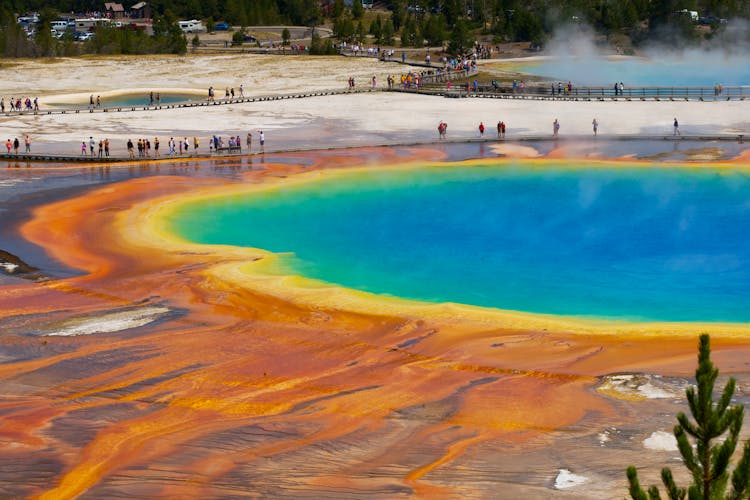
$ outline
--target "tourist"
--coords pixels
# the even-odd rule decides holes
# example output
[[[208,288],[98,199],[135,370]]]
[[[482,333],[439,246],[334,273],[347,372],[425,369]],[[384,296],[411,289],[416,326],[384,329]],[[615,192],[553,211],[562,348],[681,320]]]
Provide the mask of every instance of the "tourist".
[[[598,127],[599,124],[597,119],[595,116],[592,121],[593,133],[595,137],[597,135]]]
[[[14,140],[13,144],[14,150],[14,154],[18,155],[20,144],[19,139],[16,137]]]
[[[241,98],[244,97],[244,88],[242,83],[239,87],[239,95]]]
[[[373,89],[377,87],[377,80],[375,75],[373,75],[372,80],[372,87]]]
[[[185,155],[189,154],[189,142],[186,136],[183,140]]]
[[[160,97],[160,92],[157,92],[156,97],[157,106],[161,105],[160,104],[161,96]]]
[[[144,138],[146,156],[149,157],[150,157],[151,145],[151,143],[149,139],[147,137],[145,140]]]
[[[441,121],[438,126],[439,138],[441,140],[445,138],[447,129],[447,125],[445,122]]]
[[[485,129],[483,122],[480,122],[478,129],[479,131],[480,137],[483,137]]]
[[[103,140],[100,139],[99,141],[98,148],[98,157],[101,158],[103,157],[103,151],[104,147]]]
[[[154,104],[154,93],[152,90],[149,94],[149,104],[150,106]]]
[[[619,92],[619,87],[617,82],[615,82],[614,87],[614,95],[617,96]]]
[[[7,153],[10,154],[11,152],[12,147],[12,143],[10,139],[7,139],[6,144]]]
[[[94,105],[94,96],[92,93],[90,96],[90,101],[89,103],[90,109],[93,109]]]
[[[82,156],[86,156],[87,149],[86,142],[84,141],[82,141],[81,148],[81,154]]]
[[[199,144],[199,140],[197,136],[194,136],[193,140],[194,150],[194,154],[196,155],[198,154]]]
[[[129,158],[133,159],[134,157],[134,147],[133,143],[131,139],[128,139],[127,143],[127,147],[129,155]]]
[[[673,124],[673,130],[674,128],[673,134],[674,136],[678,136],[681,135],[679,129],[679,124],[677,119],[675,116]]]
[[[158,137],[155,137],[154,141],[154,145],[155,157],[159,157],[160,156],[159,147],[160,143]]]
[[[249,152],[251,152],[252,139],[252,135],[249,131],[246,138],[246,143],[248,151]]]
[[[143,140],[139,138],[137,141],[137,144],[138,158],[142,158],[144,155],[143,150],[144,152],[144,149]]]
[[[497,126],[497,137],[500,138],[501,136],[501,121],[498,121]]]
[[[621,96],[624,95],[624,86],[623,82],[620,82],[619,85],[619,93]]]
[[[34,107],[34,111],[39,111],[38,97],[35,97],[33,101]]]
[[[31,140],[29,135],[26,135],[25,140],[25,151],[26,153],[30,153],[31,151]]]
[[[506,128],[506,124],[502,121],[500,122],[501,134],[501,138],[505,139]]]
[[[4,98],[0,98],[0,113],[4,113],[5,111],[5,102]]]
[[[105,138],[104,143],[104,149],[105,157],[107,157],[107,159],[110,155],[110,142],[108,138]]]
[[[96,102],[96,106],[97,108],[101,108],[102,103],[101,96],[99,95],[97,95]]]
[[[259,137],[260,149],[261,153],[264,153],[264,149],[265,137],[264,133],[261,129],[259,132]]]
[[[558,120],[556,117],[555,120],[553,122],[553,136],[558,136],[559,132],[560,125]]]

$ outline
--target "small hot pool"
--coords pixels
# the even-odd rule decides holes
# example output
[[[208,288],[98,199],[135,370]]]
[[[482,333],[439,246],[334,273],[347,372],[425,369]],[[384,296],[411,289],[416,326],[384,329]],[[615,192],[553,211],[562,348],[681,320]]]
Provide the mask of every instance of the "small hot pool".
[[[144,106],[149,105],[150,98],[148,93],[128,94],[109,97],[107,96],[102,96],[102,106],[106,107],[131,106]],[[162,93],[160,102],[163,104],[171,104],[180,102],[201,100],[201,96],[194,94]],[[65,104],[59,103],[51,103],[48,105],[59,107],[71,107],[70,103]],[[89,106],[88,98],[84,101],[74,104],[76,106]],[[156,93],[154,93],[154,104],[156,104]],[[95,100],[97,95],[94,93]]]

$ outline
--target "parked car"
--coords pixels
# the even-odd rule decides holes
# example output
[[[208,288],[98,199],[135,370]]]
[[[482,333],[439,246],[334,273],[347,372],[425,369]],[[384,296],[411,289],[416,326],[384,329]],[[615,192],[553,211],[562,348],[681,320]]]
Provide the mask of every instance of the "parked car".
[[[229,29],[229,24],[225,22],[220,22],[215,25],[214,28],[215,31],[228,31]]]
[[[243,40],[245,42],[250,42],[254,43],[257,42],[257,38],[251,35],[244,35]]]
[[[81,34],[75,38],[79,41],[85,42],[84,41],[90,40],[94,37],[94,33],[92,32],[82,32],[84,33],[79,33]]]

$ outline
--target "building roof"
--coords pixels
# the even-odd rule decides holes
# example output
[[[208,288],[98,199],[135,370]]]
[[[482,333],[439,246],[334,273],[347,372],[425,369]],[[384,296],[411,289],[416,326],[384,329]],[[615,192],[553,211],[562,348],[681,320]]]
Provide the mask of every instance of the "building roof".
[[[137,10],[140,9],[144,8],[147,4],[147,2],[143,1],[141,1],[132,6],[131,9]]]
[[[111,2],[109,3],[105,3],[105,10],[109,11],[118,12],[124,12],[124,8],[122,4]]]

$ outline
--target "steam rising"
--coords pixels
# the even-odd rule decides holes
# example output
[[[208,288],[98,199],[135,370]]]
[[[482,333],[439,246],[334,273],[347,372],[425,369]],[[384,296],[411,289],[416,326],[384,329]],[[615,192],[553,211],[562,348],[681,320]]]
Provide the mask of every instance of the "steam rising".
[[[638,48],[639,57],[625,57],[614,54],[614,50],[600,37],[602,43],[597,43],[597,37],[591,28],[583,24],[564,25],[557,29],[547,45],[547,53],[552,57],[541,64],[528,68],[528,72],[553,79],[570,80],[576,85],[611,86],[616,82],[624,82],[625,86],[710,86],[720,83],[725,86],[750,85],[750,67],[747,63],[747,55],[750,51],[750,24],[743,20],[733,20],[714,37],[698,46],[688,46],[674,33],[662,33],[662,37]]]

